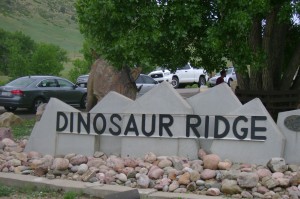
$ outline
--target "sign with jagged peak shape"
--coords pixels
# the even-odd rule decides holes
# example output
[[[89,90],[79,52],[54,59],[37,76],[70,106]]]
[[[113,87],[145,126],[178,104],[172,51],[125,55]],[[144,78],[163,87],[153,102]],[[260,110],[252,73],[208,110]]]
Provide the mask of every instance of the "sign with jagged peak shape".
[[[284,144],[284,137],[259,99],[255,99],[246,104],[242,105],[230,88],[225,84],[221,84],[189,98],[185,99],[167,82],[163,82],[136,100],[132,100],[113,91],[108,94],[89,112],[82,112],[54,98],[50,100],[40,121],[36,124],[25,150],[35,150],[54,155],[72,152],[91,154],[95,151],[102,151],[109,154],[119,154],[123,156],[135,156],[140,157],[151,151],[161,155],[175,155],[196,158],[199,148],[218,154],[222,157],[238,161],[250,161],[260,163],[267,161],[269,157],[280,157],[282,153]],[[52,145],[46,147],[42,143]],[[235,152],[240,151],[240,156]]]

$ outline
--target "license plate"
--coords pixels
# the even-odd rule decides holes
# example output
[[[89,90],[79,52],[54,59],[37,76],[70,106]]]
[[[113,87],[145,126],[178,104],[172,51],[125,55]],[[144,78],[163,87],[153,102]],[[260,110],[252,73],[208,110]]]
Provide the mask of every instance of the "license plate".
[[[5,91],[1,93],[1,96],[7,96],[7,97],[11,96],[11,92],[5,92]]]

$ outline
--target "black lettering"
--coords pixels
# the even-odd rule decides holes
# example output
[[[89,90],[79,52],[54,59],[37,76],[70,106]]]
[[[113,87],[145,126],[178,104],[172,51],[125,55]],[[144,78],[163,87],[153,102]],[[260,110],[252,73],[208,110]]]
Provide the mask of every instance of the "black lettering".
[[[70,131],[72,134],[73,130],[73,126],[74,114],[72,111],[70,114]]]
[[[145,122],[146,118],[146,115],[144,114],[142,114],[142,132],[145,136],[149,137],[153,135],[155,131],[155,126],[156,116],[154,113],[152,116],[151,128],[150,132],[147,132],[146,129],[146,120]]]
[[[209,116],[205,116],[205,138],[208,138],[209,134]]]
[[[236,138],[242,140],[246,138],[248,133],[248,129],[246,128],[241,128],[241,132],[243,132],[243,134],[241,135],[239,135],[236,128],[237,128],[237,125],[239,121],[243,120],[244,122],[248,122],[248,119],[244,116],[239,116],[234,120],[233,125],[233,133]]]
[[[221,116],[215,116],[215,123],[214,134],[214,138],[222,138],[226,137],[226,136],[229,132],[229,126],[230,126],[228,121],[225,117]],[[219,122],[223,122],[225,126],[225,128],[224,132],[223,132],[220,134],[218,134],[219,128]]]
[[[173,136],[169,128],[172,124],[173,124],[174,120],[172,116],[168,114],[160,114],[159,117],[159,136],[162,136],[163,134],[163,130],[164,128],[170,137],[172,137]],[[170,120],[169,121],[164,123],[163,121],[165,117],[166,118]]]
[[[265,116],[252,116],[251,119],[251,139],[254,140],[266,140],[266,136],[258,136],[257,137],[256,132],[260,131],[261,132],[266,132],[266,127],[256,127],[256,121],[266,121],[267,119],[267,117]]]
[[[78,123],[77,125],[78,133],[81,133],[81,126],[82,124],[88,135],[90,132],[90,113],[87,113],[87,119],[86,123],[81,113],[79,111],[78,113]]]
[[[100,135],[101,134],[103,134],[106,128],[106,120],[103,114],[99,113],[97,113],[94,118],[93,123],[93,127],[96,133]],[[97,129],[97,122],[98,118],[101,118],[102,120],[103,125],[101,130]]]
[[[114,120],[114,118],[118,119],[120,121],[122,120],[121,116],[117,114],[112,114],[110,118],[110,122],[116,127],[117,127],[118,130],[117,131],[113,131],[113,129],[111,128],[109,128],[110,133],[115,136],[117,136],[121,134],[121,128]]]
[[[61,112],[57,112],[56,125],[56,131],[60,132],[64,131],[67,127],[68,123],[68,119],[65,113]],[[60,125],[60,120],[61,116],[63,118],[65,123],[64,124],[61,128]]]
[[[139,135],[137,127],[134,116],[135,115],[131,114],[129,120],[125,129],[124,135],[127,135],[129,131],[131,131],[135,132],[136,136],[140,136]]]
[[[201,119],[199,115],[187,115],[186,120],[186,137],[190,137],[190,128],[196,136],[197,137],[199,138],[200,137],[200,133],[198,132],[197,128],[201,123]],[[191,119],[196,119],[196,123],[192,124],[191,121]]]

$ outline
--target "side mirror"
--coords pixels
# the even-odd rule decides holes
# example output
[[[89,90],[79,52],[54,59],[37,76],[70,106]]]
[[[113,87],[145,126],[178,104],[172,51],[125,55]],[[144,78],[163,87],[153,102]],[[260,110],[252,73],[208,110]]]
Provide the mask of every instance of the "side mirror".
[[[138,87],[137,90],[138,92],[142,89],[143,85],[142,85]]]

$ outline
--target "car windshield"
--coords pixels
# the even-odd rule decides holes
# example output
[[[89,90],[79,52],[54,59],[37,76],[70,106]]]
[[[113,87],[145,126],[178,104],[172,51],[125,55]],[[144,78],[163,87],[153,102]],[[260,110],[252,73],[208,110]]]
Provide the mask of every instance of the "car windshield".
[[[231,74],[233,72],[233,68],[229,68],[226,70],[226,74]]]
[[[29,78],[19,78],[15,80],[11,82],[10,82],[7,84],[5,85],[8,86],[19,87],[23,88],[28,86],[29,85],[33,82],[35,81],[35,79]]]

